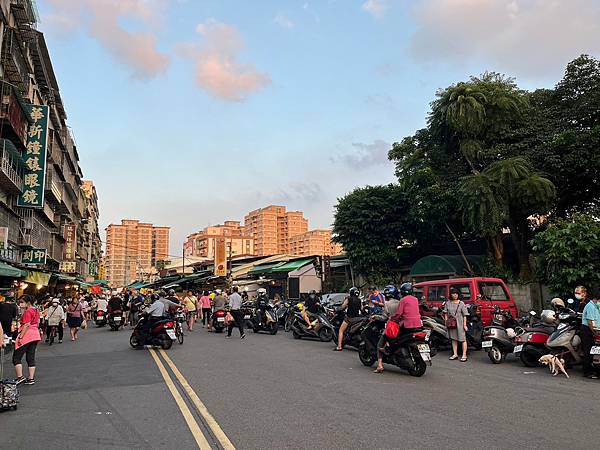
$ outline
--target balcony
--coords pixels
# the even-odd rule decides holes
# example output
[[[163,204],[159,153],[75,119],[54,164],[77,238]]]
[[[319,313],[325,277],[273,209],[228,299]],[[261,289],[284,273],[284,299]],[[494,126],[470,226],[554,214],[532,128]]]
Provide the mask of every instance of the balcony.
[[[47,170],[47,174],[45,188],[47,194],[49,194],[48,197],[54,201],[59,205],[61,204],[63,196],[63,183],[58,177],[55,171],[49,167]]]
[[[17,212],[21,218],[21,227],[22,245],[27,245],[36,248],[51,249],[53,241],[53,234],[38,218],[36,213],[34,210],[27,208],[17,208]]]
[[[2,136],[11,138],[25,146],[26,142],[26,135],[28,123],[28,116],[25,110],[24,101],[20,98],[11,84],[0,81],[0,85],[2,88],[2,105],[0,111],[0,117],[3,123],[7,125],[2,132]]]
[[[24,184],[22,176],[22,167],[21,169],[22,160],[18,151],[11,142],[5,139],[0,139],[0,186],[6,191],[17,195],[23,191]]]

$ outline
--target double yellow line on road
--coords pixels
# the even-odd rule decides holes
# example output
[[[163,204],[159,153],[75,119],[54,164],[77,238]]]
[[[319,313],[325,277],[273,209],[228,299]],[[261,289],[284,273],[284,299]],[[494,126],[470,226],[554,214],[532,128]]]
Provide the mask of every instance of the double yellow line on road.
[[[224,450],[235,450],[235,448],[222,429],[184,377],[165,351],[161,349],[160,353],[172,371],[175,377],[195,407],[196,410],[210,429],[212,433],[220,445]],[[181,412],[199,448],[203,450],[210,450],[211,447],[190,409],[175,385],[159,356],[156,350],[150,348],[150,352],[166,384]]]

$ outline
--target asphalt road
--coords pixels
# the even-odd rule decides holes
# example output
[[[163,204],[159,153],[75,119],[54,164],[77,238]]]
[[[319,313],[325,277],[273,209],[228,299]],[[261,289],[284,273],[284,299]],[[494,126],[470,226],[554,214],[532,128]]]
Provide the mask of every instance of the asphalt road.
[[[38,383],[34,386],[22,386],[22,400],[18,411],[0,414],[1,448],[197,448],[197,432],[194,436],[154,360],[159,358],[200,431],[213,448],[224,448],[202,410],[204,406],[237,449],[308,449],[487,448],[553,448],[587,449],[596,447],[600,406],[600,382],[581,378],[580,369],[570,369],[571,379],[551,376],[546,368],[529,369],[510,359],[498,366],[492,365],[484,352],[474,352],[467,363],[449,361],[447,352],[437,355],[423,378],[415,378],[391,367],[382,375],[372,374],[372,369],[362,366],[355,351],[332,352],[332,344],[295,339],[281,330],[276,336],[249,333],[246,339],[240,340],[236,330],[232,339],[200,329],[186,335],[184,346],[175,345],[166,353],[202,403],[198,408],[164,357],[146,350],[134,351],[128,347],[129,331],[87,330],[76,344],[68,342],[50,348],[42,343],[38,356]]]

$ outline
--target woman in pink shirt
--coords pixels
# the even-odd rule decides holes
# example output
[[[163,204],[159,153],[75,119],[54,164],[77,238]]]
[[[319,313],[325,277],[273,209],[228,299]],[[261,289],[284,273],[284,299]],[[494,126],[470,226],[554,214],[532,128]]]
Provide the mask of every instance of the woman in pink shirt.
[[[211,300],[209,296],[207,291],[203,291],[203,295],[201,297],[199,301],[201,307],[202,319],[203,328],[207,323],[210,330],[211,304]]]
[[[40,316],[39,312],[33,305],[33,298],[29,295],[23,295],[19,301],[19,305],[23,312],[20,322],[19,331],[15,343],[15,349],[13,355],[12,361],[15,367],[16,379],[16,384],[24,383],[32,386],[35,382],[34,378],[36,367],[35,360],[35,356],[37,344],[41,339],[39,329]],[[23,373],[22,360],[25,354],[28,367],[28,378],[23,377]]]

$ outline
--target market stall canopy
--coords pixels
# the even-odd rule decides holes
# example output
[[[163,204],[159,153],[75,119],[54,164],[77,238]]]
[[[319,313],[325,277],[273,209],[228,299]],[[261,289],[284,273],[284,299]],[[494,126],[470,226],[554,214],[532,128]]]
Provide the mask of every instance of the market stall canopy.
[[[166,289],[177,287],[180,286],[184,283],[189,283],[193,282],[195,283],[203,281],[209,279],[212,275],[213,272],[207,270],[188,275],[187,275],[180,279],[172,283],[168,284],[162,287]]]
[[[305,266],[313,263],[314,259],[312,258],[307,258],[303,259],[291,261],[286,263],[282,263],[270,269],[269,273],[285,273],[293,271]]]
[[[0,261],[0,277],[20,278],[26,276],[27,276],[27,271],[22,271],[22,270],[8,264]]]
[[[412,267],[409,276],[416,278],[445,277],[460,275],[468,276],[473,274],[469,273],[468,269],[462,256],[454,255],[429,255],[418,260]],[[482,255],[467,255],[466,258],[469,264],[474,271],[478,272],[485,257]]]
[[[241,265],[232,269],[232,275],[234,279],[242,278],[250,274],[251,271],[259,266],[274,263],[286,262],[294,258],[294,256],[286,255],[276,255],[267,257],[257,260],[251,262],[246,264]]]

